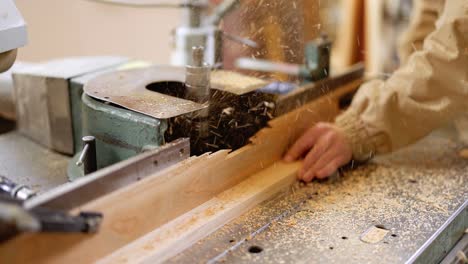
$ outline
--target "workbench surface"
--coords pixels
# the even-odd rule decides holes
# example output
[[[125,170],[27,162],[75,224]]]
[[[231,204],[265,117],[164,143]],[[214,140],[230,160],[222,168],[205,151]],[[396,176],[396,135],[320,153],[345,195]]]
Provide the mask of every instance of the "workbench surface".
[[[70,159],[69,157],[52,151],[36,143],[22,135],[17,131],[0,134],[0,174],[8,178],[18,184],[25,185],[31,188],[38,193],[42,193],[68,182],[67,175],[67,166]],[[0,121],[0,128],[5,122]]]
[[[463,144],[457,142],[446,133],[438,132],[411,147],[388,156],[378,158],[366,165],[344,172],[340,177],[323,182],[314,182],[305,186],[297,185],[255,208],[172,259],[172,263],[200,263],[207,262],[250,263],[404,263],[425,243],[468,198],[468,160],[461,158],[458,153],[463,148]],[[374,225],[389,230],[382,240],[372,244],[361,241],[360,236]],[[464,224],[466,229],[467,222],[465,217]]]
[[[411,147],[388,156],[379,158],[366,165],[342,173],[341,177],[322,182],[314,182],[306,186],[296,185],[245,214],[172,259],[169,262],[180,263],[226,262],[231,263],[345,263],[354,262],[404,263],[425,243],[468,198],[468,160],[460,157],[458,153],[464,146],[454,140],[454,134],[438,132]],[[13,132],[0,136],[0,156],[7,160],[0,168],[0,174],[24,176],[13,178],[23,184],[31,184],[40,191],[66,182],[65,174],[67,158],[44,151],[24,138]],[[389,230],[382,240],[372,244],[361,241],[360,236],[373,225]],[[42,182],[30,181],[29,174],[33,178],[44,173],[52,177],[44,177]],[[465,229],[468,222],[465,217]]]

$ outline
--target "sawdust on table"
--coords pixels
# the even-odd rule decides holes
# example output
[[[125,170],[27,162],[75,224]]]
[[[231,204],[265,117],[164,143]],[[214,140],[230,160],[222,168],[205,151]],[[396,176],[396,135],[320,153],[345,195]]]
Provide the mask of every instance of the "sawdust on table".
[[[215,245],[221,248],[215,251],[220,253],[228,247],[230,239],[235,242],[247,241],[225,256],[221,260],[269,263],[287,263],[296,260],[306,264],[309,257],[320,255],[329,260],[337,256],[347,256],[349,260],[361,260],[365,262],[376,256],[380,257],[383,263],[407,260],[411,252],[415,251],[450,215],[468,196],[466,188],[468,163],[458,155],[459,145],[451,140],[435,138],[423,141],[416,146],[389,156],[379,158],[369,164],[343,173],[343,176],[335,181],[315,182],[306,186],[297,182],[289,191],[253,209],[197,244],[191,253],[182,254],[173,261],[180,261],[196,252],[206,252],[208,260],[215,252],[208,250],[200,250],[206,246]],[[390,232],[381,241],[369,248],[367,243],[363,243],[358,237],[371,226],[382,226]],[[252,245],[261,246],[265,251],[261,254],[245,254]],[[270,221],[271,223],[266,229],[255,235],[251,234]],[[292,211],[283,218],[272,222],[272,218],[285,212]],[[347,251],[352,243],[355,250]],[[425,221],[420,221],[423,214]]]

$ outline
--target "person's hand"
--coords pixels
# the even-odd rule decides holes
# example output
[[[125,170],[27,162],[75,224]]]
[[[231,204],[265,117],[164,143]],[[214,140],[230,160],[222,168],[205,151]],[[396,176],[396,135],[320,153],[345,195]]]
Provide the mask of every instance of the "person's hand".
[[[291,162],[297,160],[305,155],[305,157],[302,169],[298,172],[298,178],[306,182],[311,182],[314,178],[323,179],[329,177],[341,167],[351,161],[352,157],[352,151],[351,144],[345,134],[337,127],[329,123],[319,123],[311,128],[299,138],[286,154],[284,158],[285,162]]]

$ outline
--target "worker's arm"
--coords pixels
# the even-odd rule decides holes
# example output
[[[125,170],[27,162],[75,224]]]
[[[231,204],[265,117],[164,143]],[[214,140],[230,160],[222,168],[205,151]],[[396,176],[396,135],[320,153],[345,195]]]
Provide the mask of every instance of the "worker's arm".
[[[411,144],[454,118],[459,114],[468,110],[468,51],[468,0],[451,0],[446,2],[445,8],[435,31],[428,36],[421,51],[415,52],[404,66],[397,71],[386,81],[373,81],[363,85],[357,94],[350,108],[337,118],[334,125],[330,125],[326,130],[310,135],[313,139],[301,138],[288,153],[285,159],[292,160],[301,157],[304,153],[308,153],[306,160],[321,160],[321,166],[307,162],[300,177],[304,180],[309,181],[315,177],[325,177],[316,173],[328,167],[325,172],[333,171],[350,161],[350,151],[355,160],[365,160],[376,154],[389,152]],[[319,144],[326,146],[309,156]],[[316,126],[310,130],[317,130]],[[308,145],[308,141],[314,143]]]
[[[406,63],[411,54],[422,49],[424,40],[426,37],[436,29],[436,22],[439,18],[443,9],[446,0],[415,0],[413,10],[408,28],[402,35],[399,42],[399,55],[402,65]]]

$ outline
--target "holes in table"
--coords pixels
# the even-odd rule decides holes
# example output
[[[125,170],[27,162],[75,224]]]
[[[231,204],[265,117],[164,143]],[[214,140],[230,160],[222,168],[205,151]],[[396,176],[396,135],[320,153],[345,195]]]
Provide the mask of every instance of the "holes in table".
[[[248,250],[250,252],[248,253],[256,254],[261,253],[263,250],[264,249],[259,246],[257,246],[253,245],[255,246],[250,246]]]

